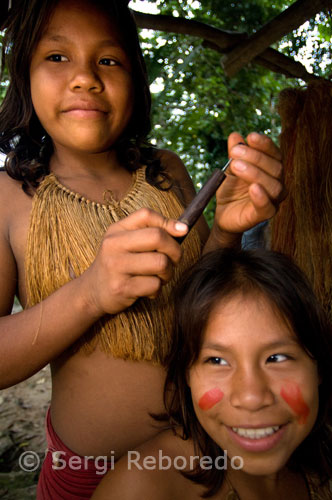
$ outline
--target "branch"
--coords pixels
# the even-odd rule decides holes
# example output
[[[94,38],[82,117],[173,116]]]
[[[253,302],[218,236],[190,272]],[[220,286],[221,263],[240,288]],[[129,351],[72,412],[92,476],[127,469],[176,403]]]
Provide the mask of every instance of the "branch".
[[[283,74],[287,77],[299,78],[307,82],[318,80],[322,80],[322,78],[308,72],[304,66],[299,62],[292,59],[272,48],[268,48],[262,53],[252,61],[263,66],[272,71]]]
[[[308,72],[302,64],[271,48],[267,48],[263,53],[256,57],[252,62],[262,66],[276,73],[282,74],[289,78],[300,78],[305,81],[308,82],[315,80],[321,80],[322,78]],[[210,42],[203,42],[203,46],[224,54],[224,51],[222,50],[216,45]],[[221,61],[221,65],[223,65],[223,58]]]
[[[279,40],[293,30],[297,28],[307,20],[312,18],[316,14],[331,5],[331,0],[298,0],[288,8],[262,27],[259,31],[255,33],[244,42],[239,44],[229,53],[224,57],[224,67],[227,75],[231,77],[235,75],[238,71],[275,42]]]
[[[239,33],[221,30],[203,23],[182,18],[176,18],[172,16],[145,14],[133,11],[138,27],[143,28],[189,35],[203,39],[203,45],[224,54],[244,39],[248,39],[246,33]],[[254,62],[267,68],[272,71],[286,75],[287,77],[300,78],[306,81],[319,78],[307,72],[302,64],[272,49],[266,49],[259,57],[255,57]]]
[[[172,16],[147,14],[134,11],[132,11],[133,13],[138,27],[148,29],[157,30],[176,33],[189,35],[207,40],[216,44],[225,51],[233,47],[242,40],[249,36],[245,33],[240,33],[221,30],[212,26],[193,20],[182,18],[177,18]]]

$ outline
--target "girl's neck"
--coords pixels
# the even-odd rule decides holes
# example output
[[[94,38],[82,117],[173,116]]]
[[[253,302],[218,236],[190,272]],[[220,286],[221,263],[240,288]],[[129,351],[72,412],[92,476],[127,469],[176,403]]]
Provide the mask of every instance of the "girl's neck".
[[[99,153],[92,153],[90,154],[71,151],[57,147],[50,160],[50,171],[54,173],[59,179],[84,178],[88,178],[102,180],[114,175],[114,173],[125,169],[119,162],[115,150]]]
[[[233,489],[237,494],[240,500],[262,500],[267,498],[270,500],[277,500],[281,498],[287,498],[309,500],[309,495],[305,479],[301,473],[291,471],[285,468],[283,470],[273,475],[265,476],[257,476],[249,474],[239,470],[234,471],[228,468],[226,482],[224,483],[225,491],[229,492]]]
[[[110,151],[105,153],[91,154],[84,153],[84,154],[73,153],[66,150],[56,149],[50,161],[50,170],[62,184],[72,191],[79,193],[88,199],[102,203],[106,202],[104,192],[111,191],[113,199],[121,200],[131,187],[133,181],[131,173],[123,166],[119,162],[115,151]]]

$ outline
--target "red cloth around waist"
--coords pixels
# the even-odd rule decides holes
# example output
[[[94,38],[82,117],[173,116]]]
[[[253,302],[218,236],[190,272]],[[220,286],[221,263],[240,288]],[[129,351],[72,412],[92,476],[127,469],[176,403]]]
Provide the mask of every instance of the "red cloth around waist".
[[[93,457],[83,457],[76,454],[71,450],[67,448],[53,429],[50,416],[50,410],[48,410],[46,420],[46,432],[48,448],[46,456],[40,473],[37,491],[37,500],[79,500],[91,498],[92,494],[107,471],[112,468],[112,462],[103,457],[91,458]]]

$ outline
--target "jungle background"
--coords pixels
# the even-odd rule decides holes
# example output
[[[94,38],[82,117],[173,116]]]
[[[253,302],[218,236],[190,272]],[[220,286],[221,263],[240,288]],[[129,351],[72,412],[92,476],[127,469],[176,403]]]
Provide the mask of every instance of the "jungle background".
[[[277,142],[280,131],[280,124],[277,109],[278,94],[284,87],[305,85],[305,81],[273,72],[251,61],[234,76],[228,77],[223,66],[223,55],[210,47],[198,37],[170,32],[140,29],[141,42],[148,70],[153,102],[151,142],[158,147],[171,149],[179,154],[187,167],[198,190],[215,168],[222,165],[227,159],[227,136],[235,129],[245,136],[251,131],[267,133]],[[20,467],[19,458],[24,451],[32,450],[42,459],[45,453],[44,420],[50,397],[50,385],[49,368],[45,368],[30,379],[14,387],[0,391],[0,498],[9,500],[34,498],[38,471],[26,472]],[[135,0],[129,3],[134,10],[197,21],[224,30],[251,35],[293,3],[289,0],[226,1],[222,0]],[[330,12],[326,11],[316,15],[273,45],[274,49],[302,63],[309,73],[328,79],[332,79],[332,21]],[[3,76],[0,87],[0,102],[4,97],[8,83],[7,68],[3,68]],[[214,204],[213,200],[205,212],[208,222],[212,224]],[[4,34],[0,32],[0,45]]]

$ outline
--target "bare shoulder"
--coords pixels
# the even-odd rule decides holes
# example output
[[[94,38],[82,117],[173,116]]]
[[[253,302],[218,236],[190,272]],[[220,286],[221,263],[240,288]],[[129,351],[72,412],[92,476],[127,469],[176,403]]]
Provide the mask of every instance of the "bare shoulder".
[[[8,189],[14,190],[18,192],[18,191],[22,191],[23,193],[21,182],[18,181],[9,176],[7,172],[1,168],[0,173],[0,187],[1,191],[5,186]]]
[[[13,208],[17,208],[22,203],[26,204],[30,197],[23,191],[21,183],[13,179],[4,171],[0,171],[0,204],[2,215],[6,213],[11,211]]]
[[[186,201],[189,202],[195,194],[195,189],[189,174],[183,162],[177,154],[169,150],[160,149],[157,154],[163,166],[168,174],[172,180],[180,189],[182,191]],[[189,191],[190,195],[185,194]]]
[[[119,498],[123,500],[135,500],[140,497],[149,500],[199,500],[202,489],[196,485],[182,475],[181,470],[189,470],[190,464],[194,457],[193,447],[191,441],[185,441],[179,436],[170,431],[165,431],[135,450],[130,452],[115,465],[115,470],[108,473],[100,484],[92,498],[96,500],[111,500]]]
[[[12,221],[20,211],[21,206],[27,196],[22,189],[20,183],[11,178],[5,171],[0,171],[0,209],[1,213],[0,224],[0,236],[7,239],[9,241],[10,226]]]
[[[185,169],[185,167],[182,161],[178,155],[174,152],[170,150],[164,149],[157,149],[157,154],[163,165],[170,168],[174,167],[179,166]]]
[[[1,236],[5,236],[11,245],[13,242],[13,237],[15,234],[15,240],[18,233],[21,235],[22,229],[26,229],[30,214],[33,197],[28,195],[23,191],[21,182],[14,180],[5,171],[0,171],[0,208],[1,212],[0,225],[0,230]]]

